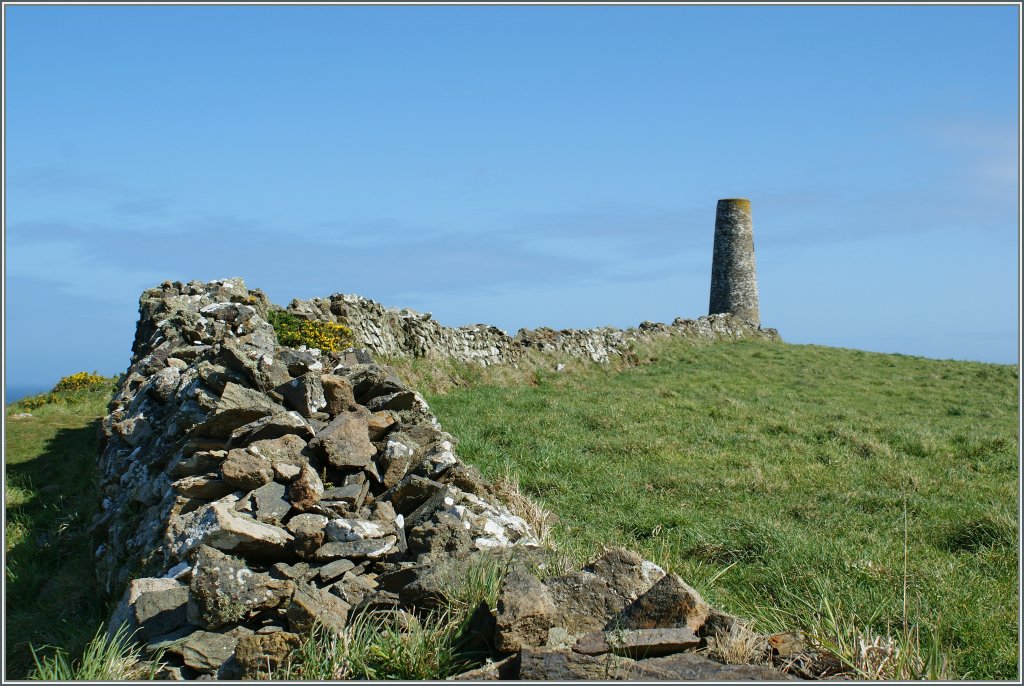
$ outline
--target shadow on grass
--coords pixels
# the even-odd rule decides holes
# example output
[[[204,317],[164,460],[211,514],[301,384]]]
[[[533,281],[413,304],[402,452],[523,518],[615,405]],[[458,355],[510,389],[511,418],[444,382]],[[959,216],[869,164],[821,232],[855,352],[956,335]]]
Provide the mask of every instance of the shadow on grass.
[[[76,658],[105,617],[107,606],[95,577],[94,548],[88,528],[98,508],[96,435],[99,419],[84,426],[53,428],[40,454],[15,463],[7,462],[5,476],[9,488],[17,487],[20,498],[6,509],[5,529],[9,547],[5,556],[6,603],[6,678],[24,679],[34,666],[30,647],[61,646]],[[8,444],[19,438],[8,433]],[[39,426],[40,433],[49,427]]]

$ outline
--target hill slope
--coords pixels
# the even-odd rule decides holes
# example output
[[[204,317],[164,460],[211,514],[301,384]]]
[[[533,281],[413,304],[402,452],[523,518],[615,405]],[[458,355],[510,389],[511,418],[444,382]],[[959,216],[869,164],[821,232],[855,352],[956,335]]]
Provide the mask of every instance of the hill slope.
[[[534,385],[465,388],[427,397],[442,423],[460,439],[459,454],[493,478],[507,469],[518,475],[522,488],[560,515],[562,540],[587,552],[603,543],[622,542],[687,578],[716,604],[741,616],[758,618],[761,629],[782,630],[795,623],[828,632],[828,608],[863,632],[900,634],[904,623],[904,520],[907,539],[906,594],[908,628],[920,627],[920,642],[939,641],[952,659],[954,674],[979,678],[1015,678],[1018,670],[1017,370],[1013,367],[751,341],[699,346],[672,341],[653,350],[650,363],[624,371],[593,367],[570,374],[540,373]]]
[[[667,340],[642,354],[645,364],[627,369],[569,363],[573,373],[456,366],[454,377],[464,386],[426,396],[446,429],[461,439],[459,454],[494,478],[512,471],[523,487],[561,517],[557,535],[566,551],[583,557],[603,543],[618,542],[636,549],[686,578],[717,606],[756,620],[763,631],[804,626],[835,640],[919,633],[923,654],[934,641],[953,659],[951,676],[1010,680],[1018,675],[1017,371],[1014,367],[873,354],[849,350],[751,341],[702,345]],[[96,460],[95,421],[103,412],[102,391],[33,410],[32,419],[10,419],[23,405],[7,407],[7,677],[22,678],[32,664],[27,644],[57,643],[75,655],[106,614],[96,590],[90,540],[85,530],[96,508],[91,473]],[[433,362],[403,363],[406,375],[429,382]],[[905,578],[908,631],[903,631]],[[904,533],[908,541],[904,576]],[[452,367],[438,375],[452,379]]]

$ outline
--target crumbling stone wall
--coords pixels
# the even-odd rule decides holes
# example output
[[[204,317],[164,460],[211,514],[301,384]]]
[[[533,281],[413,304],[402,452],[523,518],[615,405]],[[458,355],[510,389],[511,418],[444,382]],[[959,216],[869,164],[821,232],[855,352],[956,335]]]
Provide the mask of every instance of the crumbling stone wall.
[[[539,549],[535,531],[500,502],[492,485],[456,456],[457,439],[444,431],[422,397],[361,349],[335,353],[280,347],[265,316],[270,305],[263,293],[233,280],[163,284],[142,294],[132,361],[103,420],[99,463],[102,510],[95,522],[97,575],[108,593],[124,593],[110,623],[111,632],[125,626],[151,651],[164,650],[163,679],[254,678],[281,664],[316,622],[341,631],[354,614],[368,611],[417,612],[443,603],[442,579],[456,577],[474,560],[496,555],[510,565]],[[591,679],[612,665],[615,678],[784,678],[765,667],[725,667],[692,653],[711,636],[730,630],[737,620],[710,607],[681,579],[628,551],[615,549],[580,570],[541,581],[520,563],[506,576],[497,608],[478,607],[481,635],[505,660],[465,678]],[[452,351],[489,362],[509,358],[520,345],[492,328],[447,330],[425,317],[399,313],[350,295],[292,305],[293,312],[342,318],[380,349],[426,355]],[[627,332],[522,335],[529,345],[584,350],[596,360]],[[654,329],[693,328],[701,334],[724,330],[726,319]]]
[[[522,328],[514,337],[493,326],[480,324],[455,328],[445,327],[431,318],[431,314],[385,307],[376,302],[357,295],[336,294],[326,298],[292,301],[287,309],[296,316],[345,324],[353,330],[357,343],[377,355],[396,358],[419,357],[448,358],[466,362],[478,362],[485,365],[517,362],[528,349],[542,350],[602,363],[627,353],[632,345],[667,336],[677,336],[693,340],[717,340],[755,337],[778,341],[778,332],[773,329],[764,329],[742,317],[727,313],[711,315],[694,320],[677,318],[670,324],[645,322],[634,328],[622,330],[611,327],[556,330],[545,328],[533,330]]]

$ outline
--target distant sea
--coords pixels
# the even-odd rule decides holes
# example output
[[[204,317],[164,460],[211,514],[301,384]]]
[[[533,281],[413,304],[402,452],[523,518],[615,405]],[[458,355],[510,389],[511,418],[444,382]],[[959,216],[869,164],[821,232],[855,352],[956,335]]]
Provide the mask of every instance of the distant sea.
[[[7,405],[26,397],[51,390],[51,386],[45,386],[37,384],[14,384],[5,386],[6,401]]]

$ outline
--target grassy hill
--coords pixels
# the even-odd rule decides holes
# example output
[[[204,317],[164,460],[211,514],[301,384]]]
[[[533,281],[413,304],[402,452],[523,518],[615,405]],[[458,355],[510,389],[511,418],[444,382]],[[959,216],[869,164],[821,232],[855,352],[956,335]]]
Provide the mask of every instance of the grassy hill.
[[[643,363],[633,367],[569,364],[569,371],[557,373],[548,359],[542,369],[485,369],[417,360],[399,367],[426,395],[443,426],[460,439],[459,454],[493,478],[512,473],[527,492],[559,516],[555,537],[568,554],[583,558],[606,543],[632,547],[688,580],[716,606],[754,620],[761,631],[803,627],[849,651],[893,636],[902,648],[949,661],[948,674],[953,678],[1015,679],[1018,641],[1017,370],[1010,366],[932,360],[822,347],[753,342],[700,345],[675,340],[638,353]],[[92,577],[92,548],[85,529],[96,507],[91,471],[95,455],[95,422],[104,411],[102,390],[34,410],[32,419],[10,419],[20,404],[7,410],[7,564],[8,678],[20,678],[31,668],[28,643],[64,645],[74,655],[106,616]]]

